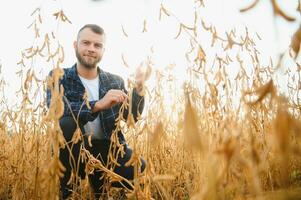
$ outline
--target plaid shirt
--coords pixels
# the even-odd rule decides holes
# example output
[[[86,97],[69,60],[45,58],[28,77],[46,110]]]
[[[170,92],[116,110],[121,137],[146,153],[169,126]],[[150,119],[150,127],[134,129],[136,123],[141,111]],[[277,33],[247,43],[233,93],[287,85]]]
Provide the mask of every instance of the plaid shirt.
[[[76,64],[69,68],[64,68],[64,74],[60,82],[64,88],[64,113],[62,117],[68,116],[72,116],[72,112],[75,117],[79,116],[79,124],[82,126],[89,121],[93,121],[98,115],[100,117],[101,127],[103,134],[104,132],[105,139],[109,140],[112,132],[115,128],[115,121],[118,117],[121,104],[117,104],[114,106],[108,109],[93,113],[92,113],[91,109],[95,106],[96,101],[89,101],[90,109],[88,108],[84,99],[83,98],[85,92],[85,88],[80,79],[77,72]],[[123,90],[127,93],[125,88],[123,79],[118,76],[104,71],[97,67],[99,74],[99,99],[103,98],[107,92],[111,89],[116,89]],[[138,95],[137,91],[134,89],[132,97],[132,113],[136,122],[138,113],[142,113],[144,105],[144,97]],[[47,104],[49,107],[51,99],[51,91],[47,89]],[[125,141],[123,135],[119,132],[119,138],[123,141]],[[123,114],[126,119],[129,110],[125,110]],[[52,72],[48,75],[51,76]]]

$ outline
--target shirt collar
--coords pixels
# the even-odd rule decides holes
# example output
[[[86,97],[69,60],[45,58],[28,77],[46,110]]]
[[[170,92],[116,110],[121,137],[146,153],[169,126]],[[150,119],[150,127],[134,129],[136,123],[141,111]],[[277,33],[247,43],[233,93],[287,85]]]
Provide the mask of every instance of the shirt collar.
[[[76,69],[77,64],[75,63],[66,74],[66,77],[68,78],[77,79],[75,78],[80,77],[78,76],[77,67]],[[97,66],[97,71],[100,78],[104,73],[104,71]]]

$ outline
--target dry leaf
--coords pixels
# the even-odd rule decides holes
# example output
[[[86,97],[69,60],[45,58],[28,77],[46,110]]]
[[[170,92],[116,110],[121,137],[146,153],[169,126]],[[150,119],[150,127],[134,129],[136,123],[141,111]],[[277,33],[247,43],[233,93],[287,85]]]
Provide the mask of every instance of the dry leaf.
[[[56,17],[57,21],[59,19],[63,21],[63,22],[67,22],[71,24],[71,22],[64,13],[63,10],[60,10],[59,12],[52,14]]]
[[[271,0],[271,1],[273,8],[275,14],[280,16],[286,20],[292,22],[296,20],[296,19],[290,16],[289,16],[281,10],[279,6],[276,1],[277,0]]]
[[[254,105],[257,104],[257,103],[262,101],[267,94],[272,94],[273,96],[275,92],[274,83],[273,85],[273,80],[271,79],[268,83],[255,90],[254,93],[255,94],[258,96],[257,100],[253,101],[254,102],[249,102],[250,105]],[[248,94],[251,92],[246,93]]]
[[[142,33],[148,32],[147,31],[147,21],[145,19],[143,23],[143,28]]]
[[[253,8],[258,4],[259,0],[255,0],[253,3],[246,7],[242,9],[240,9],[240,12],[245,12]]]
[[[150,139],[150,143],[153,147],[157,147],[160,143],[161,145],[162,137],[163,139],[165,132],[164,134],[163,124],[162,122],[158,122],[155,127],[154,130],[154,131],[151,135]]]
[[[187,100],[185,108],[183,130],[185,140],[186,140],[188,147],[198,149],[196,150],[200,150],[202,149],[202,145],[200,132],[198,126],[198,120],[197,115],[195,110],[192,106],[189,97],[185,97],[187,98]]]
[[[124,28],[122,24],[122,31],[124,36],[127,37],[128,37],[128,34],[126,33]]]
[[[124,66],[126,66],[128,69],[130,67],[125,59],[123,52],[122,55],[121,55]]]
[[[295,60],[298,55],[300,50],[301,36],[301,25],[300,25],[296,32],[294,34],[291,41],[291,45],[290,45],[295,54],[294,59],[295,57]]]

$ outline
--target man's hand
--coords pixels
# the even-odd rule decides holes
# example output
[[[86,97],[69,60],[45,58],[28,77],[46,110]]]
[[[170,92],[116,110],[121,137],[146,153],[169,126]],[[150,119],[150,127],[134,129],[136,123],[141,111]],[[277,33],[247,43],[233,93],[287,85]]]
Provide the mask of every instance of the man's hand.
[[[108,91],[103,98],[96,102],[96,103],[93,109],[92,108],[92,112],[97,112],[103,110],[108,109],[117,104],[120,103],[124,102],[128,97],[123,91],[114,89],[112,89]]]

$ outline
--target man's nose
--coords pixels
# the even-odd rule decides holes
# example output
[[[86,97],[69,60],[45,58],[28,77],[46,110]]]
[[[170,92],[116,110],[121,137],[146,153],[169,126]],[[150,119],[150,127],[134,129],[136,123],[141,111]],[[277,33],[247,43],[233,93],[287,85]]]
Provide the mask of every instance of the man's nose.
[[[88,51],[91,52],[95,52],[95,48],[94,45],[89,45],[88,47]]]

